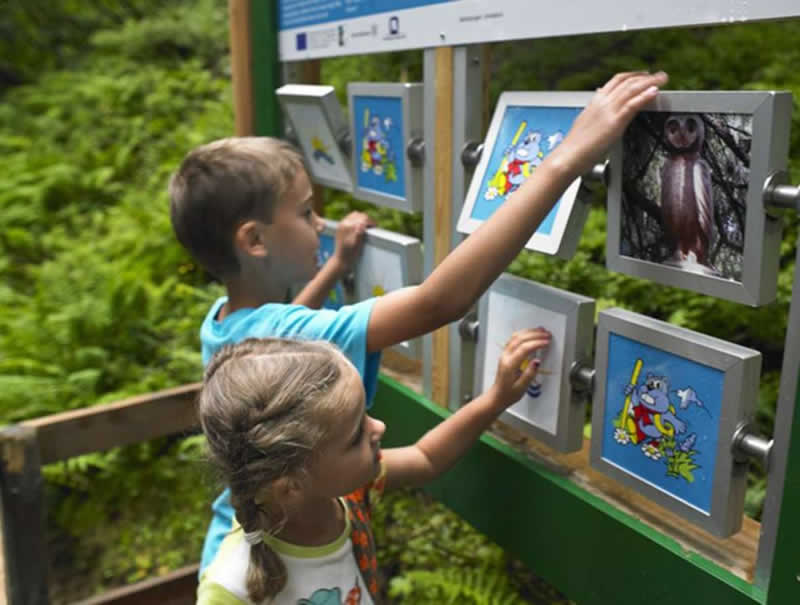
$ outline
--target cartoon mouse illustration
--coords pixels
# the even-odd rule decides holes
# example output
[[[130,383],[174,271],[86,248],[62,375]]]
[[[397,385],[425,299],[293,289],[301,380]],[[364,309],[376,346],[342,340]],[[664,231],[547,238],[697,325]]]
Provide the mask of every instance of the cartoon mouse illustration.
[[[388,117],[382,120],[377,114],[370,117],[365,113],[365,131],[363,141],[363,151],[361,157],[361,166],[362,172],[372,172],[377,175],[383,174],[386,168],[386,180],[396,180],[396,175],[393,169],[394,163],[394,157],[388,135],[392,127],[392,120]]]
[[[640,385],[626,384],[624,391],[626,396],[630,395],[632,406],[630,410],[634,417],[636,433],[633,443],[638,443],[648,439],[653,443],[657,443],[665,436],[674,437],[676,433],[684,433],[687,427],[686,423],[675,415],[675,409],[669,398],[669,379],[665,376],[659,376],[648,373],[644,384]]]
[[[499,168],[489,183],[489,187],[485,195],[485,199],[493,199],[498,196],[506,196],[516,190],[531,174],[534,168],[542,163],[544,156],[541,146],[542,134],[538,131],[529,131],[520,141],[520,136],[527,123],[522,122],[511,144],[506,148]]]

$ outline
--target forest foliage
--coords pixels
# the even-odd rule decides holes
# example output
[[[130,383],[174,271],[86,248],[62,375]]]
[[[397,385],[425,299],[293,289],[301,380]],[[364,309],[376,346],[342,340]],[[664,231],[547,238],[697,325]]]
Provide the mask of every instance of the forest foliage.
[[[165,184],[187,149],[233,132],[226,5],[214,0],[71,0],[59,3],[10,1],[0,24],[0,151],[3,155],[0,202],[0,421],[8,423],[198,380],[201,372],[198,329],[207,307],[222,291],[178,246],[169,225]],[[79,561],[67,575],[84,574],[83,590],[136,580],[196,561],[215,485],[203,464],[200,438],[169,439],[82,457],[46,467],[51,548],[56,561]],[[800,183],[800,72],[799,21],[708,28],[621,33],[494,44],[490,93],[492,104],[501,90],[594,89],[615,71],[640,68],[669,71],[672,89],[785,89],[794,92],[791,180]],[[776,303],[755,309],[609,272],[605,268],[605,208],[600,197],[594,202],[577,255],[569,262],[524,252],[510,266],[513,273],[597,298],[599,309],[621,306],[763,351],[765,363],[757,418],[764,433],[771,433],[793,276],[797,219],[787,219]],[[384,553],[396,578],[391,590],[410,603],[437,602],[431,595],[452,594],[460,578],[477,592],[511,564],[496,551],[488,551],[485,576],[462,578],[472,560],[439,578],[407,573],[452,561],[445,548],[434,562],[415,551],[413,562],[389,545]],[[322,80],[335,85],[343,103],[348,80],[421,80],[420,51],[325,60]],[[328,191],[327,213],[335,219],[354,207],[368,208],[384,227],[421,236],[423,217],[364,206],[344,194]],[[758,517],[764,494],[763,474],[753,473],[747,511]],[[435,531],[429,514],[420,527]],[[468,548],[460,536],[452,548]]]

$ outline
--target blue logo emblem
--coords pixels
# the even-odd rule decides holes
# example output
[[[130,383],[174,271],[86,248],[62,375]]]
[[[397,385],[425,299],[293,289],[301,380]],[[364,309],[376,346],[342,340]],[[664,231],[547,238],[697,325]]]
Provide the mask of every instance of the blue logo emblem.
[[[389,33],[392,35],[399,33],[399,19],[396,15],[389,18]]]
[[[296,34],[296,50],[300,51],[307,49],[307,36],[305,32]]]

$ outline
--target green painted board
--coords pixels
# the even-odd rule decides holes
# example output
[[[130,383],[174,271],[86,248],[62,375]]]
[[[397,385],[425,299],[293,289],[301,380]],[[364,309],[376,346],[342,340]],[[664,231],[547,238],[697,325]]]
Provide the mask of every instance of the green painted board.
[[[761,591],[699,555],[684,551],[676,542],[623,513],[569,481],[536,464],[490,436],[484,436],[452,470],[428,487],[430,493],[504,548],[518,557],[543,578],[579,604],[650,605],[731,605],[764,603]],[[388,447],[412,443],[450,413],[383,375],[371,414],[387,423],[387,430],[382,443]]]
[[[282,136],[281,117],[277,98],[274,91],[281,86],[280,64],[278,59],[277,20],[277,2],[267,1],[250,1],[250,22],[251,40],[254,123],[254,134],[261,136]]]

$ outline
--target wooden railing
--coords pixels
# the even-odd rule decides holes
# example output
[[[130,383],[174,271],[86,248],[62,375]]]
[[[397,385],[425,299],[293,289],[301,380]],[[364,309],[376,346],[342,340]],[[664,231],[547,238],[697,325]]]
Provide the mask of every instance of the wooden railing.
[[[194,403],[200,384],[190,384],[105,405],[51,415],[0,429],[0,490],[2,505],[2,529],[5,578],[5,594],[9,605],[36,605],[48,603],[48,561],[44,527],[44,511],[41,466],[88,453],[181,433],[197,427]],[[189,566],[164,578],[148,581],[108,593],[85,602],[92,605],[137,603],[142,605],[157,604],[179,605],[193,603],[196,584],[197,566]]]

